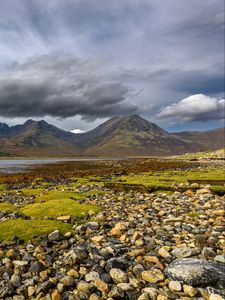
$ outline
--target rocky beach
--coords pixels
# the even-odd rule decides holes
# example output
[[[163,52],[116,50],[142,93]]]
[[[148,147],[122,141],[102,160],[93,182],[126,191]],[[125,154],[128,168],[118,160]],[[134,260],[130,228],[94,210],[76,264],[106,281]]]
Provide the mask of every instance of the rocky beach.
[[[224,208],[225,196],[213,193],[209,184],[191,183],[174,183],[176,190],[166,191],[145,192],[133,189],[123,190],[82,181],[74,186],[65,179],[64,185],[55,182],[51,185],[49,180],[49,189],[64,193],[68,192],[85,193],[85,198],[77,200],[78,204],[86,206],[90,208],[82,219],[61,213],[57,218],[58,222],[71,227],[62,231],[57,229],[36,239],[32,238],[25,241],[16,235],[11,241],[3,240],[0,246],[0,279],[0,299],[15,300],[33,299],[60,300],[86,299],[95,300],[106,299],[155,300],[178,299],[186,300],[193,299],[221,300],[225,298],[225,213]],[[9,189],[3,191],[2,195],[8,203],[14,199],[14,206],[33,205],[37,196],[32,195],[26,196],[17,188],[17,197]],[[21,212],[0,211],[0,225],[11,220],[34,219]],[[28,185],[28,183],[14,183],[14,187]],[[43,222],[53,218],[45,216]],[[92,207],[100,207],[92,211]]]

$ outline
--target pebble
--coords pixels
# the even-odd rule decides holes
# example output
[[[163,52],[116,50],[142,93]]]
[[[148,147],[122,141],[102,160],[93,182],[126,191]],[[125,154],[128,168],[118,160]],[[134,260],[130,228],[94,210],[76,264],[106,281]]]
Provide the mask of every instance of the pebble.
[[[39,241],[30,241],[26,243],[9,242],[0,244],[0,299],[13,300],[31,299],[36,300],[99,300],[103,299],[112,300],[116,299],[139,300],[160,300],[175,299],[188,300],[193,299],[222,300],[225,288],[225,237],[223,229],[225,225],[223,210],[224,197],[214,196],[208,188],[199,184],[194,186],[192,191],[181,192],[177,191],[171,194],[160,193],[152,194],[135,191],[120,192],[100,187],[104,192],[94,198],[95,203],[103,208],[100,214],[89,213],[86,219],[86,223],[80,224],[74,223],[74,231],[63,234],[57,229]],[[72,222],[73,218],[68,216],[60,216],[63,222]],[[81,203],[90,204],[93,199],[88,198]],[[86,191],[86,185],[81,185],[80,191]],[[207,288],[213,288],[214,293],[209,293]],[[181,190],[188,184],[180,186]],[[193,212],[197,213],[196,217]]]

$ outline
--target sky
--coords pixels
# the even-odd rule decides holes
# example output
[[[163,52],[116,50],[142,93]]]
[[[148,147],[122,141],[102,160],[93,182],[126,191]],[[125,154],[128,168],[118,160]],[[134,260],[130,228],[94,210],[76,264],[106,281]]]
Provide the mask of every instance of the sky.
[[[44,120],[66,130],[76,129],[88,131],[113,116],[122,115],[138,114],[170,131],[195,130],[204,130],[221,127],[224,123],[224,0],[137,0],[19,0],[8,0],[1,3],[0,18],[0,121],[11,125],[24,123],[27,119]]]

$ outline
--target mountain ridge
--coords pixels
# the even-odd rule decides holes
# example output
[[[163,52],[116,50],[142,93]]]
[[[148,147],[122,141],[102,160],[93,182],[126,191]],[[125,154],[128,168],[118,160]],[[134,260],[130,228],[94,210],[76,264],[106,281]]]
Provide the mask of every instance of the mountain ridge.
[[[200,132],[199,131],[187,132],[170,133],[153,123],[137,115],[129,116],[117,116],[110,119],[93,129],[87,132],[76,134],[59,128],[50,124],[43,120],[37,121],[30,119],[21,125],[9,126],[4,123],[0,123],[0,154],[3,153],[14,155],[41,156],[139,156],[149,156],[181,154],[188,152],[193,152],[205,150],[214,150],[224,147],[224,128]]]

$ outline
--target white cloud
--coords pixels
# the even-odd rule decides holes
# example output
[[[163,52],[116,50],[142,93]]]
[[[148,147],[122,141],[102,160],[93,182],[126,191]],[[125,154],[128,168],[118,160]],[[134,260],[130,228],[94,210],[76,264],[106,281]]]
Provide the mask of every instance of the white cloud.
[[[70,131],[73,133],[78,134],[84,133],[86,131],[79,129],[74,129]]]
[[[186,122],[197,121],[201,121],[203,122],[211,120],[215,120],[224,119],[225,115],[224,114],[225,100],[214,97],[210,97],[203,94],[195,94],[183,99],[177,103],[174,103],[162,109],[158,116],[159,119],[171,119]]]

